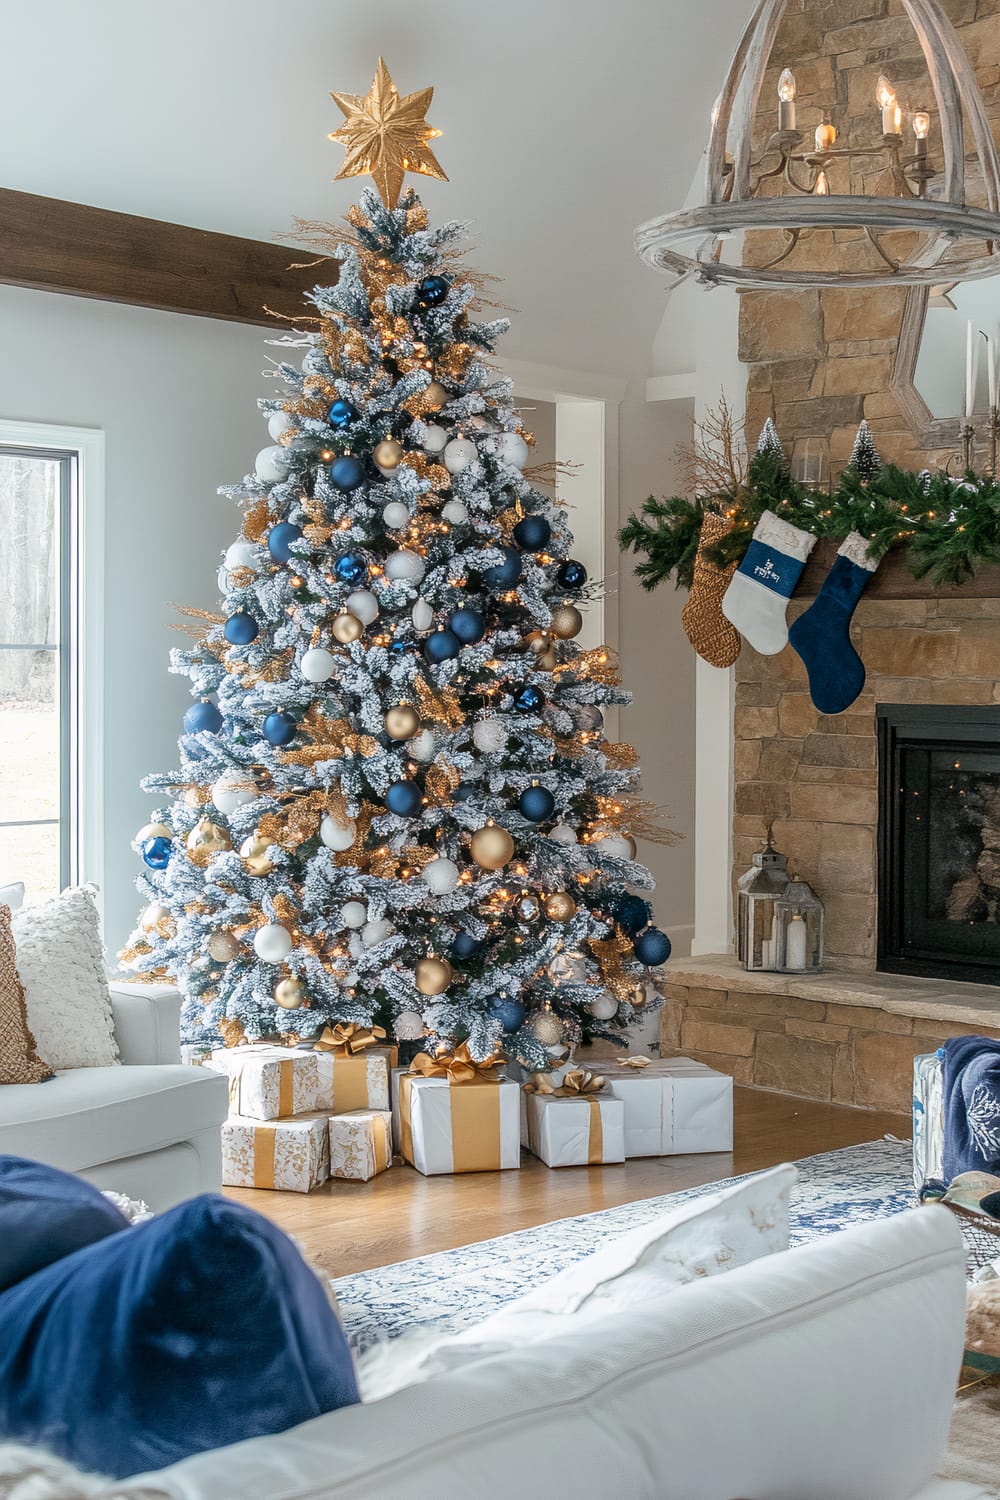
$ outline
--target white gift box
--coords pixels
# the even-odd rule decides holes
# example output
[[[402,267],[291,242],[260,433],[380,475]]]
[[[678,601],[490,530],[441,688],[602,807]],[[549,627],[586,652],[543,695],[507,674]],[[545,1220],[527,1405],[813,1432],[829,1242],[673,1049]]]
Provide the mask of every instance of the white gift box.
[[[451,1084],[446,1077],[429,1077],[400,1072],[398,1081],[400,1152],[423,1175],[515,1169],[520,1167],[520,1087],[510,1078]]]
[[[222,1127],[223,1183],[227,1186],[290,1191],[306,1193],[327,1179],[330,1165],[328,1122],[327,1114],[315,1114],[268,1122],[231,1116]]]
[[[230,1085],[230,1115],[267,1121],[313,1111],[320,1107],[319,1078],[316,1055],[270,1045],[248,1045],[227,1049],[215,1049],[207,1066],[228,1076]]]
[[[330,1147],[330,1177],[367,1181],[392,1165],[392,1140],[391,1113],[387,1110],[358,1110],[352,1112],[330,1116],[328,1123]]]
[[[318,1071],[317,1107],[337,1114],[363,1109],[384,1111],[390,1108],[389,1073],[392,1048],[371,1048],[351,1056],[329,1051],[317,1051],[308,1055],[314,1058]]]
[[[733,1140],[732,1106],[733,1079],[689,1058],[679,1057],[656,1061],[642,1069],[601,1065],[599,1072],[606,1080],[606,1091],[625,1104],[624,1134],[626,1158],[731,1151]]]
[[[625,1106],[622,1100],[604,1093],[573,1098],[531,1093],[524,1093],[529,1150],[551,1168],[595,1164],[625,1162],[624,1122]]]
[[[943,1179],[944,1123],[944,1111],[942,1055],[940,1051],[916,1056],[914,1061],[913,1120],[913,1179],[918,1192],[927,1179]]]

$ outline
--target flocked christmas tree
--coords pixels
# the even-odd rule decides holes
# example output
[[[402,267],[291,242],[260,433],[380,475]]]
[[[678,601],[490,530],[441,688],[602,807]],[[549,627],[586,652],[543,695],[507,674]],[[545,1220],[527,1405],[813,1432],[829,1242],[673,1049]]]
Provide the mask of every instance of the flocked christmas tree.
[[[346,116],[344,176],[371,171],[382,195],[366,190],[337,248],[339,278],[311,294],[310,332],[285,339],[306,355],[277,369],[287,394],[261,403],[273,443],[258,454],[253,475],[223,491],[243,507],[242,533],[225,554],[223,612],[194,612],[196,645],[172,654],[172,669],[190,677],[196,701],[185,717],[178,774],[150,776],[143,786],[169,799],[135,841],[148,870],[137,882],[148,903],[124,957],[135,971],[172,977],[184,991],[183,1034],[190,1043],[274,1036],[293,1044],[336,1022],[381,1023],[400,1039],[466,1040],[478,1059],[502,1048],[534,1069],[587,1035],[619,1036],[642,1005],[659,1003],[644,982],[670,951],[641,894],[653,881],[635,859],[634,833],[661,837],[653,810],[628,791],[637,776],[634,749],[604,739],[602,709],[627,702],[611,650],[578,648],[587,570],[571,557],[566,517],[525,474],[531,452],[506,381],[487,362],[507,322],[474,320],[475,284],[459,265],[461,225],[432,229],[415,193],[402,191],[403,169],[444,176],[427,145],[430,90],[400,99],[381,61],[368,97],[333,95]]]
[[[882,469],[883,465],[867,420],[863,419],[859,425],[848,466],[862,483],[868,484],[878,476]]]

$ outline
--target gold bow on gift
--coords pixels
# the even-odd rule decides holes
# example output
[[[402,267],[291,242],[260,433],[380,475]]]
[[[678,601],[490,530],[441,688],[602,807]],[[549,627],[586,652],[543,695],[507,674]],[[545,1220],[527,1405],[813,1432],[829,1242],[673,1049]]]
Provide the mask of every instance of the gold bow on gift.
[[[504,1059],[499,1051],[481,1062],[472,1057],[467,1043],[462,1043],[452,1051],[443,1050],[432,1056],[425,1052],[417,1053],[410,1065],[410,1072],[427,1078],[446,1077],[451,1085],[475,1082],[496,1081],[500,1078],[499,1069]]]
[[[605,1078],[584,1070],[572,1070],[564,1075],[562,1084],[558,1089],[553,1085],[551,1074],[544,1072],[537,1072],[532,1075],[532,1080],[523,1086],[523,1092],[563,1098],[586,1098],[594,1096],[604,1088],[606,1083]]]
[[[644,1069],[652,1064],[652,1059],[643,1055],[634,1055],[636,1056],[622,1057],[615,1059],[621,1067],[636,1070],[640,1070]]]
[[[341,1023],[332,1027],[326,1026],[318,1040],[314,1044],[314,1051],[331,1051],[340,1056],[354,1056],[375,1045],[386,1038],[386,1032],[382,1027],[375,1025],[368,1027],[355,1023]]]

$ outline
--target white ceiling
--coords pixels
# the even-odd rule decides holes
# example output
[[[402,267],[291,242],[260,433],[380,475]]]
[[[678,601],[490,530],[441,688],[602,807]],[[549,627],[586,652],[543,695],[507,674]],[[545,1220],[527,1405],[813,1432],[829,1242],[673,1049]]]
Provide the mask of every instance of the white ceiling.
[[[445,133],[435,147],[451,183],[417,180],[432,215],[472,220],[478,266],[503,276],[502,300],[517,311],[508,356],[576,369],[642,375],[664,304],[663,285],[634,259],[630,240],[635,223],[683,202],[707,134],[709,112],[749,0],[460,0],[230,0],[10,0],[1,8],[5,69],[0,94],[0,185],[252,237],[279,238],[294,215],[337,219],[357,197],[358,180],[330,185],[343,151],[325,136],[341,122],[327,90],[365,92],[381,51],[402,93],[434,84],[430,121]]]

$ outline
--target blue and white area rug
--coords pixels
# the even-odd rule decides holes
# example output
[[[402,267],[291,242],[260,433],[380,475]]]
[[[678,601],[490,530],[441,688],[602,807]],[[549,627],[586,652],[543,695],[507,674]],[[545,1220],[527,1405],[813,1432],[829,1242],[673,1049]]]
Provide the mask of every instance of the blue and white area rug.
[[[352,1343],[359,1352],[380,1338],[392,1338],[419,1325],[454,1332],[479,1322],[505,1304],[600,1247],[606,1241],[686,1202],[746,1179],[744,1175],[586,1215],[568,1218],[470,1245],[338,1279],[333,1284]],[[798,1161],[799,1176],[791,1197],[791,1244],[795,1246],[864,1221],[890,1216],[914,1206],[911,1143],[887,1138]]]

